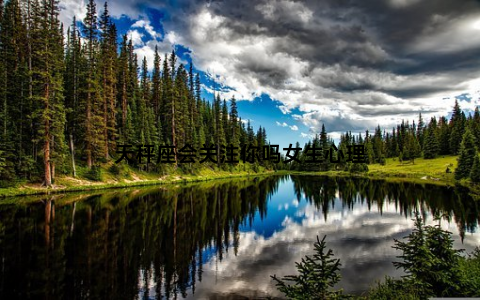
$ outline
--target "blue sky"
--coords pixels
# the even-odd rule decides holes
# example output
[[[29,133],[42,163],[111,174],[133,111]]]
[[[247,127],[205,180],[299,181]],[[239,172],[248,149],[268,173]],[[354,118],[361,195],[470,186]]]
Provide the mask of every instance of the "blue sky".
[[[127,34],[132,40],[140,60],[145,56],[151,69],[153,62],[153,49],[157,46],[163,54],[175,49],[182,64],[193,62],[196,71],[200,72],[204,98],[211,99],[214,91],[219,91],[222,98],[229,99],[233,96],[238,100],[239,113],[243,120],[250,119],[256,131],[259,126],[266,127],[269,141],[284,148],[297,141],[303,144],[324,125],[332,138],[338,139],[340,133],[348,130],[354,132],[372,131],[378,124],[387,130],[404,120],[417,120],[420,111],[426,120],[433,116],[448,115],[456,98],[467,112],[479,105],[480,63],[480,2],[445,0],[440,4],[435,0],[367,0],[357,3],[333,1],[249,0],[240,1],[222,0],[197,1],[191,0],[160,1],[148,0],[109,1],[109,9],[120,34]],[[62,0],[61,20],[69,25],[74,15],[79,21],[85,17],[86,1]],[[103,2],[97,1],[97,13],[103,12]]]

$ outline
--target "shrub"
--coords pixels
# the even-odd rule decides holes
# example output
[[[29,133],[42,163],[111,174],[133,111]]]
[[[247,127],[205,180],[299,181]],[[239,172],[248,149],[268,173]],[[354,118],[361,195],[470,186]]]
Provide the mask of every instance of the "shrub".
[[[422,299],[423,291],[419,286],[410,281],[406,280],[396,280],[392,278],[387,276],[384,283],[380,283],[374,288],[370,290],[368,295],[368,299],[385,300],[395,299],[402,300],[411,300]]]
[[[90,170],[86,172],[85,177],[88,179],[95,181],[102,181],[102,170],[100,166],[96,165],[94,165]]]
[[[365,163],[351,163],[349,166],[349,172],[352,173],[361,173],[368,172],[368,165]]]

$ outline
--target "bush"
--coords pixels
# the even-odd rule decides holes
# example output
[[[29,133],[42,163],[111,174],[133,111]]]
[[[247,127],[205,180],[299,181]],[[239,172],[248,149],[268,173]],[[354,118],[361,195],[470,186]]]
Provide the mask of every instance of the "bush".
[[[349,166],[349,172],[352,173],[361,173],[368,172],[368,165],[365,163],[351,163]]]
[[[464,297],[480,297],[480,249],[478,246],[470,256],[469,254],[469,258],[463,259],[460,261],[459,268],[462,275],[461,283],[464,290]]]
[[[96,165],[94,165],[90,170],[86,172],[85,177],[90,180],[95,181],[102,181],[102,170],[100,166]]]
[[[392,299],[405,300],[411,300],[422,299],[423,292],[421,288],[417,285],[412,282],[405,280],[396,280],[390,277],[386,277],[385,282],[379,284],[374,288],[370,290],[368,295],[368,299],[388,300]]]
[[[110,166],[109,171],[112,175],[119,176],[121,173],[121,169],[119,165],[117,164],[112,164],[114,165]]]

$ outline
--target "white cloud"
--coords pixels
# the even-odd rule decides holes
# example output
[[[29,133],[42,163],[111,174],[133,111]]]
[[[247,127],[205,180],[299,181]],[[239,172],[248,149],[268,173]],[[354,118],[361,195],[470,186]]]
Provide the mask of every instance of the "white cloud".
[[[130,27],[135,28],[144,28],[147,33],[154,39],[161,36],[160,34],[155,31],[153,27],[148,20],[138,20]]]
[[[129,30],[127,33],[128,38],[132,40],[133,47],[134,46],[143,46],[144,44],[145,43],[141,40],[144,36],[144,34],[136,30]]]
[[[85,18],[86,12],[86,4],[84,0],[64,0],[59,2],[60,11],[59,20],[63,23],[64,27],[64,33],[66,34],[68,26],[71,26],[74,16],[77,21],[81,21]]]
[[[311,139],[314,138],[315,134],[310,133],[306,133],[302,132],[300,133],[300,137],[305,138]]]
[[[157,45],[162,53],[171,51],[173,45],[184,45],[192,50],[191,56],[196,67],[205,72],[222,87],[232,87],[221,95],[226,98],[234,97],[239,100],[251,100],[265,93],[281,103],[277,106],[283,114],[296,113],[298,122],[318,132],[323,123],[329,132],[340,132],[344,130],[372,130],[377,124],[389,128],[404,119],[409,120],[416,119],[420,110],[427,121],[432,116],[447,115],[453,106],[454,96],[466,92],[474,94],[478,91],[480,72],[476,71],[454,74],[449,71],[429,71],[397,72],[397,76],[388,68],[381,67],[383,63],[415,68],[418,61],[408,55],[432,53],[439,54],[473,49],[480,46],[480,36],[478,32],[480,15],[472,13],[459,19],[442,13],[433,12],[421,30],[402,45],[405,49],[396,51],[405,56],[396,57],[380,39],[379,28],[370,28],[368,15],[365,20],[347,18],[355,9],[342,11],[342,20],[328,15],[328,11],[319,10],[313,3],[284,0],[274,1],[267,0],[245,9],[245,13],[255,13],[263,22],[254,23],[231,17],[233,10],[214,2],[205,4],[191,3],[192,10],[176,10],[170,6],[172,13],[183,14],[181,19],[162,20],[165,31],[163,43],[157,40],[144,43],[141,38],[160,38],[160,33],[156,32],[151,22],[159,22],[140,15],[138,3],[132,0],[109,3],[111,15],[117,17],[125,14],[136,21],[128,32],[134,42],[139,59],[146,55],[151,70],[153,48]],[[63,0],[61,4],[64,8],[61,17],[64,22],[74,14],[80,20],[85,16],[85,1]],[[323,38],[333,42],[335,53],[342,53],[342,59],[327,60],[328,53],[322,50],[322,44],[314,41]],[[417,0],[388,0],[396,13],[422,3]],[[327,35],[336,30],[352,37],[345,39]],[[475,97],[471,103],[462,103],[462,107],[474,108],[478,102]],[[168,4],[151,2],[150,7],[165,8]],[[364,63],[349,63],[349,55]],[[286,124],[292,130],[297,131],[299,126]],[[97,5],[97,11],[101,12],[103,6]],[[432,93],[421,92],[432,88]],[[314,32],[319,35],[309,38]],[[353,31],[357,25],[361,30]]]

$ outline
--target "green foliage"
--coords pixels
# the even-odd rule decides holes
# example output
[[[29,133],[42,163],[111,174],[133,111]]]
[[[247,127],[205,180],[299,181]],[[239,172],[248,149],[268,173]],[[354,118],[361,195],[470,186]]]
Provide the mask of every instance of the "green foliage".
[[[475,145],[474,137],[469,129],[467,129],[464,134],[460,147],[460,154],[458,160],[458,165],[455,171],[455,179],[458,180],[469,177],[474,161],[475,156],[477,156],[477,151]]]
[[[436,127],[436,122],[434,118],[432,118],[432,120],[429,125],[426,131],[426,134],[424,138],[423,150],[423,154],[425,159],[432,159],[436,157],[439,151],[439,148],[437,136],[435,133]]]
[[[385,282],[379,283],[373,288],[369,291],[368,295],[368,299],[383,300],[397,299],[400,300],[415,300],[420,299],[424,296],[424,292],[421,287],[408,280],[396,280],[390,277],[386,277]]]
[[[465,116],[462,112],[459,105],[457,100],[455,100],[455,104],[452,112],[452,116],[450,120],[449,126],[451,129],[450,138],[449,143],[450,141],[450,150],[452,154],[458,154],[461,149],[460,143],[462,142],[465,128]]]
[[[406,237],[406,241],[395,240],[394,248],[403,252],[399,257],[402,261],[393,263],[396,268],[402,268],[406,274],[402,279],[394,279],[387,276],[383,283],[379,283],[369,291],[367,299],[402,299],[406,300],[421,299],[426,299],[430,297],[480,297],[480,248],[477,247],[469,257],[464,257],[459,254],[464,250],[457,250],[453,249],[452,233],[442,229],[440,225],[426,226],[418,211],[414,220],[414,230]],[[280,279],[275,276],[270,276],[275,280],[277,288],[289,299],[336,299],[350,296],[343,295],[341,291],[333,291],[329,290],[341,280],[338,272],[340,264],[339,259],[334,259],[332,250],[326,251],[325,236],[321,241],[317,238],[314,256],[306,256],[301,262],[296,264],[299,275],[289,275]]]
[[[85,177],[90,180],[97,181],[102,181],[102,170],[101,166],[97,165],[93,165],[92,168],[85,173]]]
[[[475,155],[474,162],[470,173],[470,177],[471,181],[476,183],[480,183],[480,160],[478,155]]]
[[[117,163],[119,164],[114,163],[109,167],[108,171],[112,174],[117,177],[124,177],[129,175],[127,167],[123,164],[121,163]]]
[[[369,169],[367,164],[365,163],[349,163],[348,165],[347,163],[348,169],[348,171],[351,173],[363,173],[368,172]]]
[[[466,297],[480,297],[480,248],[478,245],[475,250],[470,254],[468,258],[462,258],[459,263],[459,269],[462,277],[461,282],[463,289],[463,295]]]
[[[314,245],[315,253],[313,256],[305,256],[299,264],[297,261],[296,265],[299,275],[287,275],[281,279],[276,277],[276,275],[271,276],[276,283],[277,288],[282,292],[290,299],[333,299],[340,298],[342,294],[341,290],[335,291],[331,291],[335,284],[339,282],[341,277],[338,273],[341,264],[339,259],[333,259],[334,254],[331,249],[326,250],[325,235],[320,242],[317,235],[317,241]],[[290,282],[293,284],[288,284]]]
[[[453,242],[450,232],[441,229],[440,225],[430,226],[425,226],[418,212],[415,219],[415,229],[407,238],[406,242],[395,241],[395,248],[402,251],[402,262],[393,262],[397,268],[403,268],[407,275],[398,280],[387,277],[385,282],[379,284],[369,292],[368,299],[425,299],[431,297],[474,297],[480,295],[480,250],[476,250],[468,259],[460,255],[461,250],[453,250]]]
[[[406,242],[395,240],[395,244],[394,248],[402,251],[402,255],[399,256],[403,261],[393,263],[396,268],[402,268],[407,275],[406,278],[410,283],[420,288],[424,291],[424,296],[436,295],[437,296],[457,296],[461,295],[461,288],[460,284],[461,274],[458,268],[461,250],[457,250],[453,249],[453,242],[450,232],[442,230],[440,225],[430,226],[424,226],[423,221],[417,212],[415,220],[415,228],[409,236]]]

